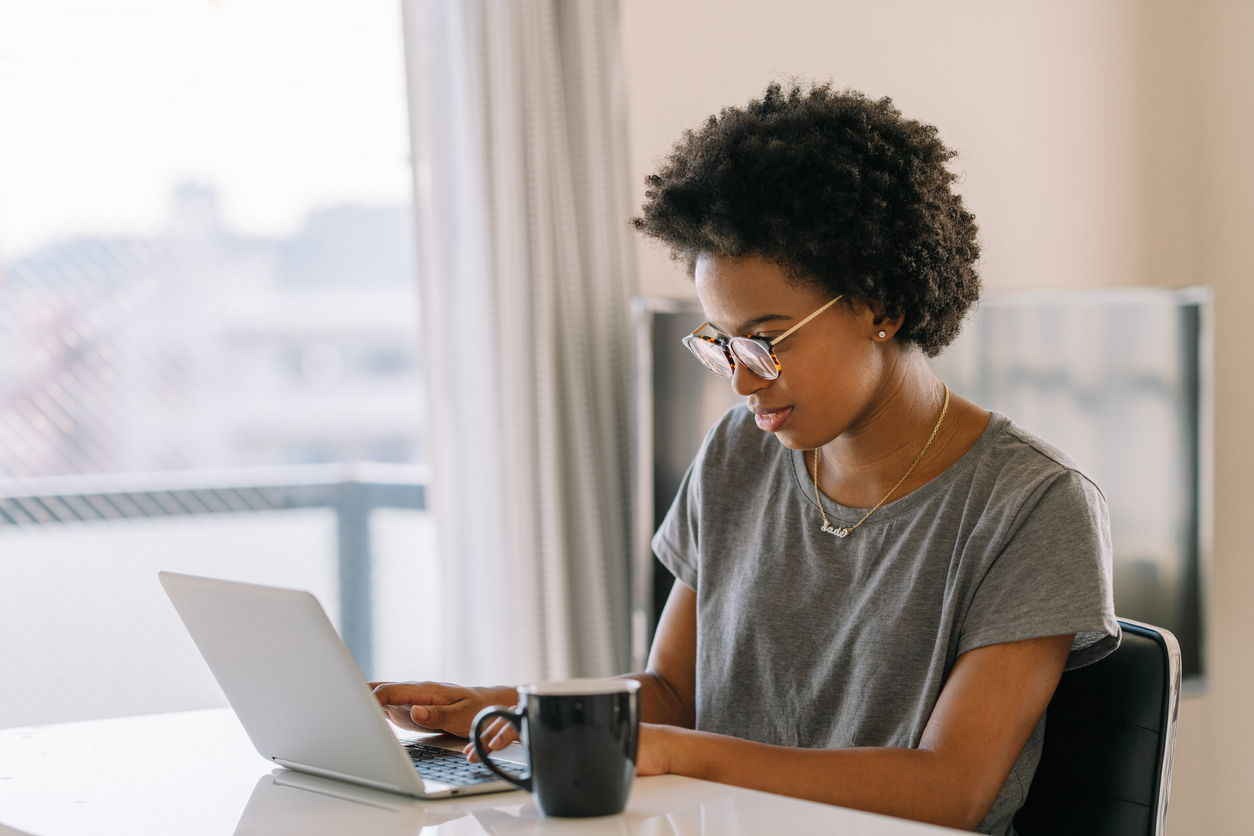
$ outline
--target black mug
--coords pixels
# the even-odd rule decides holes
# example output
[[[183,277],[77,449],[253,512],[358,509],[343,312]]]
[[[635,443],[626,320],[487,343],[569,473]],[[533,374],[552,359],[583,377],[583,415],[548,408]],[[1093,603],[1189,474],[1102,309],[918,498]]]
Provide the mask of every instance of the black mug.
[[[605,816],[623,811],[634,779],[639,727],[639,683],[634,680],[601,680],[585,679],[520,686],[518,707],[493,706],[482,710],[473,721],[472,737],[479,759],[493,772],[523,790],[532,793],[539,811],[545,816],[572,817]],[[497,716],[507,720],[518,731],[528,755],[530,776],[511,775],[489,759],[481,730]]]

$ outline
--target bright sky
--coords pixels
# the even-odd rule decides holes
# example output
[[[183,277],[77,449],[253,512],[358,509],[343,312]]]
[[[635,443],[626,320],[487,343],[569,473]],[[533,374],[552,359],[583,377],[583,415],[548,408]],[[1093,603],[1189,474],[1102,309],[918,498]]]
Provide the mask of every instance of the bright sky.
[[[0,262],[70,234],[158,233],[165,225],[174,185],[187,180],[216,186],[229,227],[254,234],[283,234],[294,229],[309,210],[336,203],[395,204],[411,200],[399,0],[0,0]]]

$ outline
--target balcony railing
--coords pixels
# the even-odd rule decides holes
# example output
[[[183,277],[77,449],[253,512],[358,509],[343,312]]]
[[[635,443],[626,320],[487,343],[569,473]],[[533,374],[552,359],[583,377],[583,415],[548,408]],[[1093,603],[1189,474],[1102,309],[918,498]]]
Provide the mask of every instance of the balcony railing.
[[[373,674],[374,639],[372,629],[370,513],[379,508],[425,510],[428,473],[426,467],[369,463],[350,463],[269,468],[136,474],[117,474],[11,480],[0,480],[0,526],[43,526],[82,521],[255,513],[265,511],[328,507],[336,513],[337,555],[341,635],[367,678]]]

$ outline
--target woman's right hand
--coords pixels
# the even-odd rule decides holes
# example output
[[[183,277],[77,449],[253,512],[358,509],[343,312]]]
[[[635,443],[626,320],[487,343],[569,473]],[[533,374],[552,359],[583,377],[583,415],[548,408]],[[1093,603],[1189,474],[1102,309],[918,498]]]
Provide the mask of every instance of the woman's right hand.
[[[371,686],[389,720],[402,729],[419,732],[445,732],[461,737],[470,737],[472,720],[485,707],[496,705],[514,705],[517,701],[517,691],[508,687],[473,688],[434,682],[371,682]]]

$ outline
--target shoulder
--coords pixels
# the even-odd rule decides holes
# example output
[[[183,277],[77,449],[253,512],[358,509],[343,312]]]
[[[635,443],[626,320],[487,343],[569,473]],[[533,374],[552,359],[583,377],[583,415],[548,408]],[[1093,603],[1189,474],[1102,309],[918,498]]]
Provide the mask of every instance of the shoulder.
[[[1061,450],[1038,436],[1019,426],[1012,420],[997,413],[993,413],[993,420],[997,422],[999,449],[1005,453],[1039,461],[1040,467],[1061,471],[1071,471],[1084,475],[1078,464]]]
[[[958,654],[981,646],[1052,635],[1075,634],[1068,669],[1094,661],[1117,646],[1119,631],[1115,621],[1113,598],[1112,547],[1105,499],[1092,479],[1062,451],[996,413],[993,418],[1001,423],[988,438],[989,444],[973,473],[972,485],[976,500],[985,502],[979,524],[985,526],[976,541],[984,545],[972,567],[973,595],[964,619]]]
[[[973,478],[988,489],[991,496],[1016,497],[1029,504],[1033,498],[1038,500],[1048,494],[1055,497],[1066,496],[1085,504],[1106,504],[1103,495],[1095,482],[1079,465],[1060,449],[1016,424],[1005,416],[993,412],[987,437],[987,446],[977,461]]]
[[[1111,547],[1108,514],[1105,499],[1095,483],[1077,464],[1057,448],[1001,416],[993,416],[1001,421],[972,481],[979,499],[985,503],[983,521],[989,525],[990,565],[1000,565],[1004,572],[1008,564],[1020,563],[1034,567],[1029,571],[1063,578],[1089,574],[1102,577],[1101,588],[1109,578]],[[1039,578],[1030,585],[1038,587],[1047,582]]]

